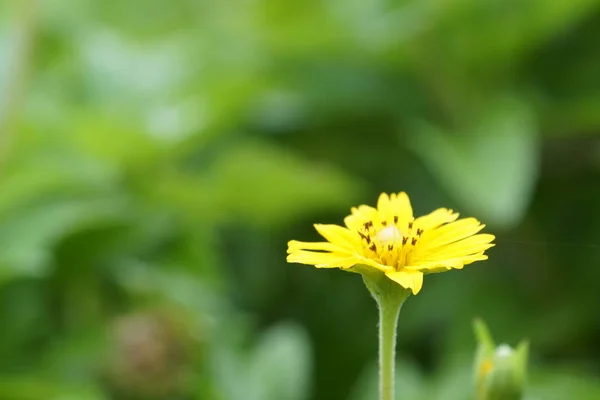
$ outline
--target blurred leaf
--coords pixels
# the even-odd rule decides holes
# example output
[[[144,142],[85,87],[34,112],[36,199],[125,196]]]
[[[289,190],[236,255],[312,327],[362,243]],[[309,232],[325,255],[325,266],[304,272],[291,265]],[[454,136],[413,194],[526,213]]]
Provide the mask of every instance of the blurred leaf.
[[[502,228],[507,228],[513,226],[520,221],[528,207],[538,172],[539,152],[536,128],[530,111],[525,104],[515,101],[500,101],[489,106],[489,110],[462,131],[450,133],[432,126],[424,126],[408,138],[410,145],[426,164],[442,185],[466,208],[479,217]]]
[[[265,143],[245,141],[232,146],[225,151],[216,155],[216,159],[209,165],[206,171],[174,171],[168,170],[155,177],[147,187],[148,197],[156,199],[162,206],[166,205],[185,217],[181,222],[196,225],[200,223],[207,228],[217,223],[241,221],[263,226],[283,225],[310,210],[340,207],[349,208],[355,198],[362,189],[352,177],[332,166],[324,164],[313,164],[293,153]]]
[[[0,397],[5,399],[20,400],[107,400],[109,398],[96,388],[92,386],[84,386],[63,384],[33,377],[11,376],[0,377]]]
[[[470,61],[483,62],[491,69],[495,68],[493,64],[507,59],[517,61],[523,53],[553,38],[558,36],[595,10],[600,4],[599,0],[577,0],[566,2],[549,2],[544,0],[520,1],[502,1],[452,0],[454,1],[436,3],[438,17],[442,20],[437,24],[448,29],[449,36],[437,35],[439,39],[452,41],[457,47],[452,47],[461,53],[470,52]]]
[[[395,374],[396,387],[395,400],[413,400],[426,399],[426,387],[421,373],[415,365],[405,360],[397,362]],[[378,371],[376,365],[369,365],[360,376],[357,382],[352,389],[348,400],[371,400],[377,398],[378,390]]]
[[[532,376],[529,390],[525,400],[560,400],[564,399],[585,400],[595,400],[600,398],[600,381],[598,377],[575,369],[564,368],[554,370],[540,371]]]
[[[310,380],[310,372],[312,359],[309,340],[302,328],[294,324],[286,324],[282,323],[266,331],[261,337],[248,366],[248,371],[250,375],[250,381],[260,386],[259,393],[255,399],[266,400],[307,400],[311,389]]]
[[[224,343],[220,340],[217,348],[213,349],[216,375],[215,380],[218,390],[224,400],[307,400],[311,390],[310,374],[311,364],[311,348],[308,337],[301,327],[290,323],[282,323],[269,329],[261,335],[255,347],[245,356],[242,351],[236,352],[233,343]]]
[[[0,185],[3,189],[0,193],[0,218],[9,218],[22,209],[26,209],[45,199],[60,196],[89,195],[111,188],[117,176],[112,169],[78,156],[74,157],[66,153],[62,153],[58,156],[34,150],[31,155],[20,157],[0,176]]]
[[[467,361],[458,357],[441,365],[439,370],[430,385],[426,386],[430,389],[427,399],[436,400],[468,400],[472,399],[473,385],[472,376],[472,367],[471,360]]]
[[[308,161],[291,152],[258,142],[245,142],[233,147],[219,157],[210,170],[210,181],[213,192],[214,200],[228,220],[235,220],[239,218],[261,225],[282,225],[310,210],[324,209],[338,207],[349,208],[360,190],[360,186],[349,176],[332,166]]]
[[[0,281],[21,275],[38,276],[45,274],[52,263],[52,246],[68,234],[78,230],[89,228],[90,225],[100,224],[104,225],[113,220],[127,218],[122,202],[118,199],[96,199],[98,200],[65,202],[55,204],[51,203],[35,208],[30,209],[29,213],[8,219],[0,222]]]
[[[69,138],[80,152],[102,162],[107,167],[115,168],[119,167],[125,170],[136,168],[140,169],[153,165],[168,153],[170,149],[168,143],[157,140],[140,131],[140,127],[132,121],[119,123],[112,119],[100,118],[88,115],[78,115],[77,121],[71,121],[75,131],[79,133]],[[119,137],[119,140],[106,140],[106,132]]]
[[[127,260],[121,263],[116,264],[114,270],[117,281],[131,293],[140,296],[157,297],[168,304],[172,303],[184,308],[194,315],[194,322],[205,322],[208,317],[205,313],[215,315],[229,312],[225,301],[216,292],[216,288],[207,284],[202,276],[197,276],[187,271],[181,271],[174,268],[165,271],[156,265],[150,265],[133,260]]]
[[[330,6],[316,0],[311,0],[293,4],[293,12],[290,12],[289,3],[281,1],[262,1],[256,3],[259,14],[262,18],[261,32],[267,47],[273,50],[277,54],[284,54],[288,53],[320,55],[340,49],[344,49],[348,45],[349,33],[346,26],[333,17]],[[313,28],[309,30],[304,28],[309,25]]]

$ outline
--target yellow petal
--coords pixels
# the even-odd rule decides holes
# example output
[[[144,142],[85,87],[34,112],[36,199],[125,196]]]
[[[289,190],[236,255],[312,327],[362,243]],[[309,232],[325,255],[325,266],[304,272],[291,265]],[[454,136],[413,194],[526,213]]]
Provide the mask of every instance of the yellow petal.
[[[349,256],[344,254],[314,252],[301,250],[297,250],[287,256],[287,262],[294,263],[298,263],[310,265],[313,265],[318,268],[349,268],[356,264],[356,260],[353,256]]]
[[[423,284],[423,273],[417,271],[404,270],[398,271],[386,272],[386,276],[399,284],[403,287],[412,290],[412,293],[416,295],[421,289]]]
[[[315,229],[328,241],[332,243],[347,249],[351,250],[356,248],[360,246],[360,238],[357,233],[340,226],[331,224],[332,225],[315,224]]]
[[[414,224],[414,228],[415,230],[419,228],[426,232],[431,229],[435,228],[446,223],[453,222],[458,218],[459,214],[452,211],[452,210],[444,208],[440,208],[424,216],[419,217],[415,219]]]
[[[462,269],[466,265],[473,263],[473,262],[487,260],[489,257],[481,252],[477,254],[467,256],[441,260],[422,262],[404,267],[408,270],[419,271],[426,273],[434,273],[443,272],[452,269]]]
[[[358,212],[356,213],[353,212],[352,214],[344,218],[344,222],[347,228],[353,231],[358,231],[361,227],[364,221],[360,214]],[[357,209],[353,209],[353,211],[355,210]]]
[[[304,242],[293,240],[288,242],[288,253],[298,250],[317,250],[342,253],[347,253],[349,254],[348,250],[340,246],[327,242]]]
[[[361,255],[355,254],[355,256],[357,260],[356,264],[361,264],[369,266],[381,271],[387,272],[388,271],[394,271],[394,268],[390,266],[382,264],[370,258],[359,256]]]
[[[468,238],[440,247],[429,253],[424,257],[416,259],[418,261],[430,261],[448,259],[475,254],[494,246],[491,242],[495,239],[494,235],[488,234],[478,234]]]
[[[354,208],[355,211],[362,216],[367,219],[377,219],[378,214],[378,210],[376,208],[369,206],[365,205],[361,205],[357,207],[359,208]]]
[[[379,197],[377,204],[377,209],[382,219],[387,221],[388,220],[392,218],[393,214],[392,204],[389,197],[387,193],[382,193]]]
[[[393,215],[398,217],[398,223],[402,231],[406,231],[408,227],[409,222],[413,221],[413,212],[409,197],[405,192],[400,192],[400,193],[392,195],[391,204],[392,202]]]
[[[424,255],[434,250],[435,248],[461,240],[474,235],[483,229],[485,225],[481,224],[476,218],[465,218],[459,220],[425,232],[419,240],[419,244],[415,250],[419,254]]]
[[[366,205],[360,205],[362,206],[352,208],[351,210],[352,214],[348,216],[344,219],[345,224],[350,230],[355,231],[362,229],[365,222],[370,221],[376,223],[380,222],[381,218],[377,209]]]

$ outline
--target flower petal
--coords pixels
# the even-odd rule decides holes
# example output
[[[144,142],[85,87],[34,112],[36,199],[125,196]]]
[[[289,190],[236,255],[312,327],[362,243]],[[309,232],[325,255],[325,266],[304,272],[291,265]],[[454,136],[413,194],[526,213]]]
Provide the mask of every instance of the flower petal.
[[[416,263],[456,258],[470,255],[482,252],[485,250],[494,246],[492,242],[495,238],[495,236],[490,234],[478,234],[468,238],[440,247],[431,252],[424,257],[420,258],[415,258]],[[411,264],[413,263],[411,259]]]
[[[487,260],[489,257],[482,252],[472,255],[436,261],[421,262],[413,265],[406,266],[406,270],[419,271],[426,273],[435,273],[444,272],[453,269],[462,269],[466,265],[470,264],[477,261]]]
[[[328,241],[339,246],[349,250],[352,250],[359,246],[360,246],[360,238],[357,233],[340,226],[331,224],[330,225],[320,224],[315,224],[314,226],[317,231]]]
[[[416,247],[415,252],[423,256],[433,251],[438,247],[448,244],[456,242],[474,235],[483,229],[485,225],[481,224],[476,218],[465,218],[454,222],[449,223],[437,228],[425,232],[419,240],[419,245]]]
[[[391,203],[393,211],[393,215],[398,217],[398,225],[402,231],[406,231],[408,227],[409,222],[414,221],[413,212],[409,197],[405,192],[401,192],[397,194],[392,194]]]
[[[346,226],[349,230],[355,231],[359,230],[363,223],[363,219],[359,213],[353,213],[344,218],[344,222]],[[353,207],[353,211],[356,210]]]
[[[294,263],[298,263],[310,265],[313,265],[318,268],[349,268],[356,264],[356,257],[335,253],[324,253],[300,250],[296,250],[287,256],[287,262]]]
[[[379,197],[377,204],[377,209],[382,219],[385,220],[391,219],[393,215],[392,202],[391,204],[390,198],[387,193],[382,193]]]
[[[380,220],[379,213],[376,208],[364,205],[357,207],[353,207],[351,210],[351,215],[347,216],[344,220],[345,224],[350,230],[357,231],[362,228],[364,223],[368,221],[373,221],[375,222]]]
[[[357,260],[357,264],[361,264],[376,268],[378,270],[386,272],[390,271],[394,271],[394,268],[390,266],[382,264],[370,258],[360,256],[360,255],[355,254],[355,256]]]
[[[304,242],[293,240],[288,242],[288,248],[287,252],[291,253],[298,250],[317,250],[350,254],[348,250],[338,245],[333,244],[329,242]]]
[[[398,271],[386,272],[386,276],[399,284],[403,287],[412,290],[413,294],[417,294],[421,290],[423,283],[423,274],[419,271],[401,270],[403,271]]]
[[[419,217],[415,219],[414,224],[414,228],[415,230],[419,228],[426,232],[431,229],[435,228],[446,223],[453,222],[458,218],[459,214],[453,212],[453,210],[448,209],[444,208],[440,208],[424,216]]]

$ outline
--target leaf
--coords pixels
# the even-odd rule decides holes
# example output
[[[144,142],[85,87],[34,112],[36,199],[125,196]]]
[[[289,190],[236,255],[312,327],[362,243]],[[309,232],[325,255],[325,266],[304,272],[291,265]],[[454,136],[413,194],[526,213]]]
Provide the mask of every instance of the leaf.
[[[504,99],[490,105],[490,109],[459,132],[447,132],[440,128],[429,125],[420,127],[409,139],[409,144],[440,182],[457,201],[476,215],[499,227],[506,228],[513,226],[521,220],[529,204],[538,175],[539,149],[538,135],[532,114],[526,104],[513,100]]]
[[[39,276],[46,273],[51,264],[52,258],[52,248],[59,240],[72,233],[95,226],[105,226],[116,221],[127,220],[127,216],[122,199],[98,199],[94,200],[76,200],[60,202],[51,202],[32,208],[25,214],[18,214],[12,217],[0,221],[0,282],[19,276]]]
[[[0,379],[0,398],[16,400],[38,400],[42,399],[49,400],[108,400],[108,397],[95,387],[86,385],[72,385],[60,382],[50,381],[42,378],[25,376],[2,376]]]
[[[262,225],[280,225],[306,212],[341,207],[349,207],[360,190],[359,184],[343,172],[329,165],[316,163],[305,160],[293,153],[259,142],[244,142],[232,148],[221,156],[211,168],[209,180],[214,191],[214,200],[228,217],[239,218]]]
[[[396,387],[395,400],[417,400],[426,398],[425,387],[422,374],[414,364],[404,360],[396,363],[395,379]],[[376,365],[370,365],[365,369],[352,389],[348,400],[371,400],[377,397],[378,389],[378,382],[377,369]]]
[[[420,46],[423,52],[441,51],[449,62],[441,67],[451,69],[465,80],[461,84],[468,85],[478,81],[467,73],[473,65],[479,65],[483,74],[504,69],[521,61],[531,52],[576,26],[600,5],[599,0],[574,0],[569,2],[538,0],[523,1],[515,0],[501,1],[452,0],[440,2],[422,2],[412,8],[404,7],[409,11],[426,20],[432,32],[427,38],[433,40],[434,46]]]
[[[33,152],[33,154],[18,154],[18,159],[13,168],[0,174],[0,219],[8,218],[13,215],[21,213],[47,197],[54,198],[60,193],[65,197],[71,197],[73,193],[88,194],[106,190],[114,187],[117,176],[113,170],[97,163],[91,162],[80,156],[74,157],[67,153],[62,153],[48,157],[48,153],[40,152]],[[37,146],[44,145],[37,142]]]
[[[600,398],[600,380],[594,375],[589,372],[579,371],[574,368],[568,368],[562,367],[558,369],[540,371],[532,376],[530,386],[525,400],[560,400],[565,399],[588,400],[595,400]]]
[[[248,366],[250,374],[250,381],[260,385],[258,400],[303,400],[308,398],[311,386],[310,377],[311,361],[311,352],[309,340],[305,332],[297,325],[288,323],[275,326],[264,333],[260,339]]]

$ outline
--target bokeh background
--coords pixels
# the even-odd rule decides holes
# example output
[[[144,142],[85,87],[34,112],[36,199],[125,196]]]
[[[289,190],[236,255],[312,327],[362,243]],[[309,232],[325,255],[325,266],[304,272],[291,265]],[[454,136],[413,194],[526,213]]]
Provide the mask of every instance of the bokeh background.
[[[527,400],[600,400],[600,0],[304,0],[152,0],[8,1],[0,6],[0,394],[2,400],[366,400],[375,398],[376,307],[357,275],[285,263],[287,240],[316,240],[312,223],[339,223],[353,205],[374,203],[380,192],[408,191],[418,215],[443,206],[480,218],[498,238],[489,260],[452,273],[427,276],[423,291],[405,305],[399,329],[399,400],[471,400],[471,371],[475,345],[471,322],[475,316],[486,320],[498,342],[531,341],[531,379]]]

